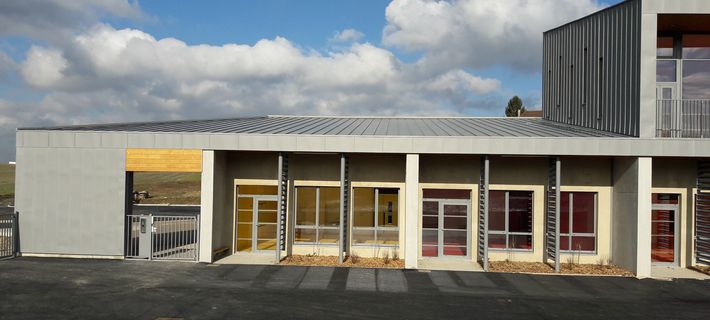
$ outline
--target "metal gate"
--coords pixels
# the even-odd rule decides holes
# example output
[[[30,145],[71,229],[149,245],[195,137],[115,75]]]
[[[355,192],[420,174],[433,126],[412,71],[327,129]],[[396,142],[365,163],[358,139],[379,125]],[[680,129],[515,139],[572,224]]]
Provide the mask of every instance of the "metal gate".
[[[126,215],[126,236],[125,257],[130,258],[156,260],[171,260],[198,261],[199,237],[199,215],[193,216],[140,215]]]
[[[6,259],[15,257],[17,253],[17,213],[10,213],[8,214],[0,214],[0,259]]]

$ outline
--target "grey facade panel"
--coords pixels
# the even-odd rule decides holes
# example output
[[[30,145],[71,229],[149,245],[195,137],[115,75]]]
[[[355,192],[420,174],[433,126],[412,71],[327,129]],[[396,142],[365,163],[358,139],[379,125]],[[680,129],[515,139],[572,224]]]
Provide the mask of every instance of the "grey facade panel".
[[[126,141],[128,135],[142,135],[141,139],[157,141],[153,148],[167,149],[237,150],[246,151],[367,153],[478,154],[523,155],[635,156],[710,157],[710,139],[650,139],[627,137],[580,137],[468,136],[348,136],[269,134],[188,134],[132,133],[109,133],[114,141]],[[177,139],[158,139],[157,136],[172,135],[183,138],[190,136],[191,143],[176,145]],[[80,143],[83,135],[93,135],[97,133],[76,131],[77,148],[90,148]],[[104,145],[100,148],[121,149],[127,149],[118,145],[109,147]],[[70,148],[65,146],[49,146],[60,148]]]
[[[640,90],[641,1],[628,1],[544,33],[543,54],[543,118],[557,122],[630,136],[639,136]]]
[[[17,148],[16,187],[16,209],[19,213],[20,251],[24,253],[89,255],[108,255],[119,256],[123,255],[125,172],[125,150],[121,149],[51,148]]]

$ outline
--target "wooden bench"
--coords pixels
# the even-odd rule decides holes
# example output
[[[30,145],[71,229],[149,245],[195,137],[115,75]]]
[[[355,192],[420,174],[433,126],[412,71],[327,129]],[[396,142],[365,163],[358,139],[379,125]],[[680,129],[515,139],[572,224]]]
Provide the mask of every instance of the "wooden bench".
[[[214,260],[215,258],[215,260],[227,255],[229,250],[229,248],[225,246],[214,249],[213,248],[212,254]]]

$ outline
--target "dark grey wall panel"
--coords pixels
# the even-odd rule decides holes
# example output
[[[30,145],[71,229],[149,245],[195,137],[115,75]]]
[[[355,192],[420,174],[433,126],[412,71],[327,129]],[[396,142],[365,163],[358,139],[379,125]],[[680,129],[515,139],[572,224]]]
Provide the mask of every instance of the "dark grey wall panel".
[[[123,256],[125,173],[125,149],[46,148],[33,148],[21,147],[17,149],[16,182],[16,209],[20,215],[20,249],[22,253]]]
[[[641,1],[628,1],[544,33],[543,58],[543,101],[544,119],[631,136],[639,136],[639,116],[640,106],[639,93],[640,83],[639,79],[641,20]]]

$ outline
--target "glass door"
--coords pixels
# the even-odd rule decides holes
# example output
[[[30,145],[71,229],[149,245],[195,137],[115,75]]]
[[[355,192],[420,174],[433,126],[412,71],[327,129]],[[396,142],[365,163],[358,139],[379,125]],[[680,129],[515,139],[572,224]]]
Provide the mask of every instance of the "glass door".
[[[277,236],[277,187],[273,186],[253,186],[245,185],[239,186],[235,185],[235,192],[236,202],[234,219],[235,223],[234,235],[235,253],[245,253],[274,250],[276,248]]]
[[[651,259],[653,264],[677,264],[678,260],[677,249],[678,251],[678,240],[676,236],[678,225],[678,213],[679,209],[678,200],[678,195],[653,194],[654,202],[652,206],[651,229]]]
[[[256,251],[275,250],[277,241],[277,203],[276,199],[264,199],[254,198],[257,204],[254,218],[256,221],[254,234],[256,238],[254,240],[256,247]]]
[[[441,207],[440,222],[440,240],[439,256],[451,256],[464,257],[468,256],[468,227],[469,223],[468,218],[469,204],[458,201],[443,201],[439,203]]]
[[[470,220],[470,201],[457,199],[426,199],[423,204],[422,239],[422,257],[468,257],[470,249],[468,245],[470,242],[470,234],[469,230]]]

